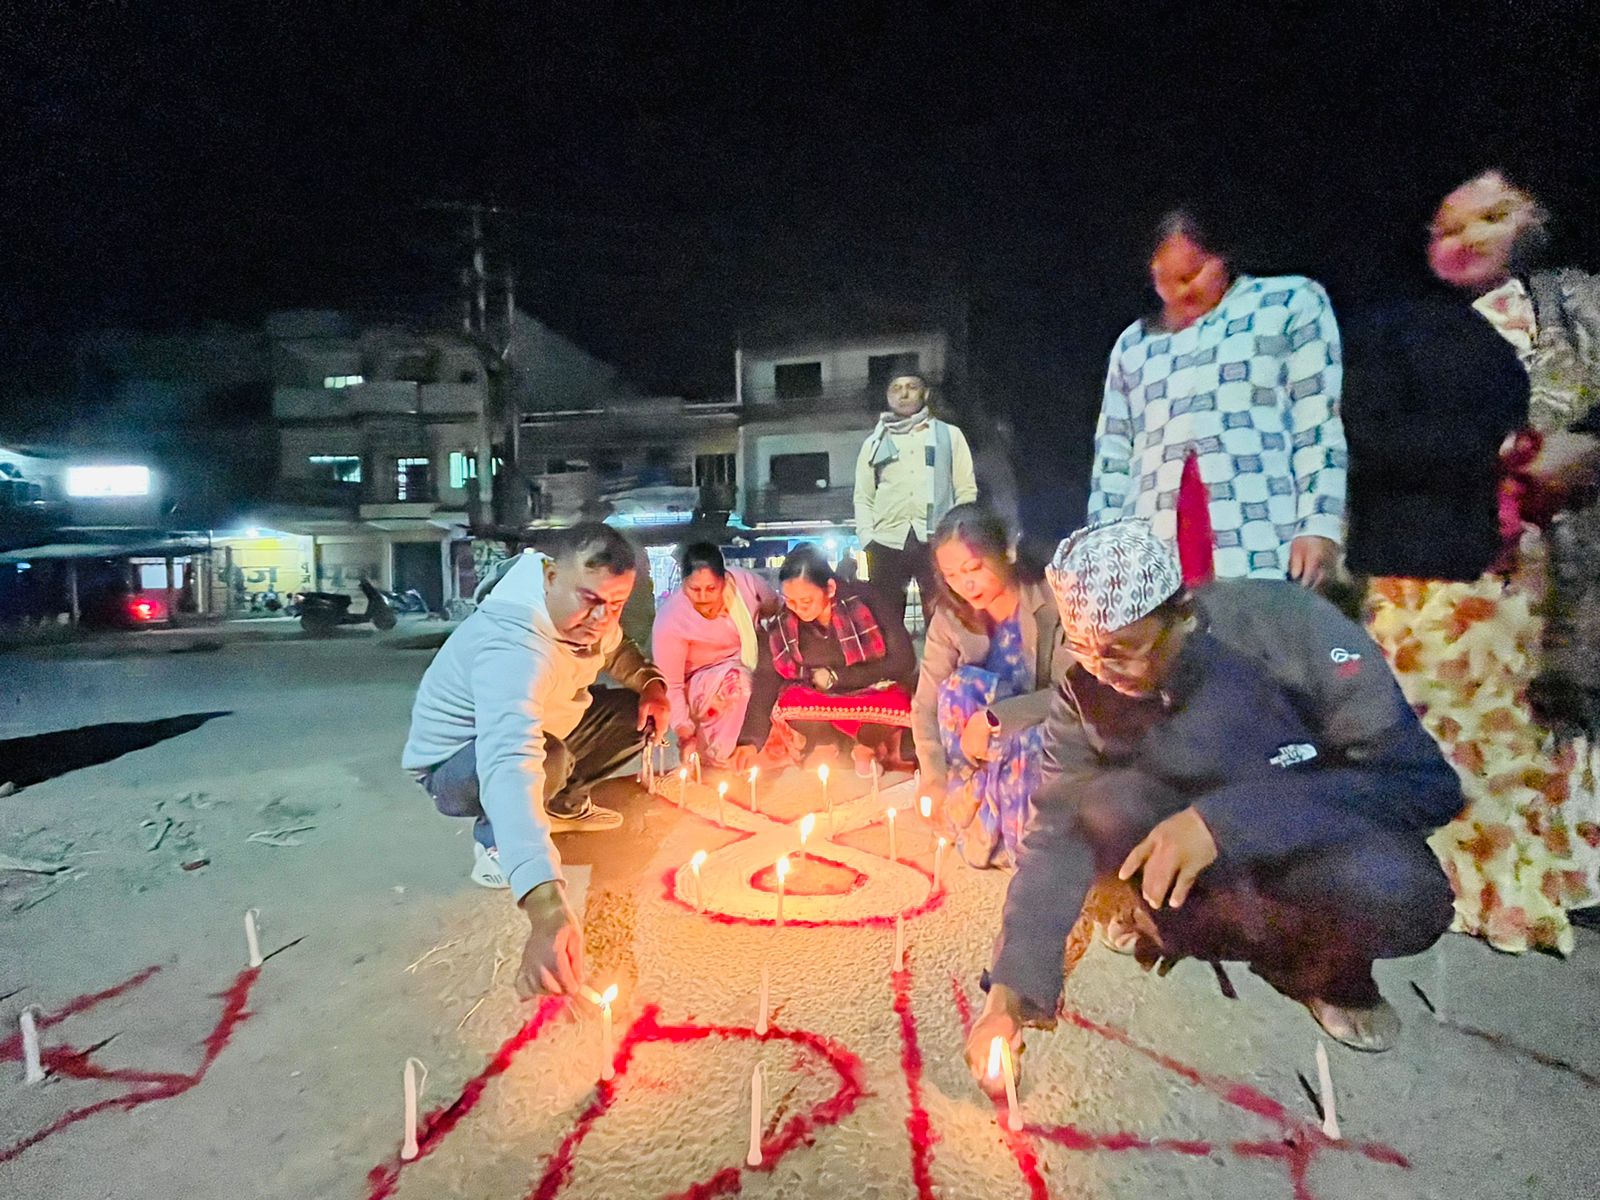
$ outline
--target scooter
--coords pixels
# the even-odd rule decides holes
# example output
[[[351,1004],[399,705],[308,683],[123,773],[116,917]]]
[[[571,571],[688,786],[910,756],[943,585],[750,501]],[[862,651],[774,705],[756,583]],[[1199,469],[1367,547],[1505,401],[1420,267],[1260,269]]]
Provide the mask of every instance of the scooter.
[[[300,622],[303,632],[314,637],[330,636],[338,626],[363,624],[370,621],[380,632],[393,629],[398,621],[391,606],[382,593],[367,580],[363,579],[358,583],[366,600],[366,608],[358,612],[349,611],[353,598],[343,593],[312,592],[302,593],[300,603]]]

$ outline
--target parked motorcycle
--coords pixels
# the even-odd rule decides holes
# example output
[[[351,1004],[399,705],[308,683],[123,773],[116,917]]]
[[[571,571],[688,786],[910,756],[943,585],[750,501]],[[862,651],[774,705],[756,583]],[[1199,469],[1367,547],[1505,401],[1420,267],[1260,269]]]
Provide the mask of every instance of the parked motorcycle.
[[[363,578],[359,585],[366,600],[366,606],[362,611],[351,612],[352,597],[342,593],[312,592],[302,593],[300,601],[300,620],[302,631],[315,637],[330,636],[338,626],[371,623],[380,631],[392,630],[398,622],[395,614],[384,594]]]
[[[386,597],[393,611],[399,614],[424,614],[430,611],[427,601],[417,589],[411,588],[404,592],[386,593]]]

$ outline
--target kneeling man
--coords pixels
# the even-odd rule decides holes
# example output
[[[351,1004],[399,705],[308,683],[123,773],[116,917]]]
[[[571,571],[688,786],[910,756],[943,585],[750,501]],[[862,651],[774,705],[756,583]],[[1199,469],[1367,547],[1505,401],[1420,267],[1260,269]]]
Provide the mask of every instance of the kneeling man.
[[[1359,1050],[1386,1050],[1398,1031],[1398,1017],[1380,995],[1372,974],[1373,960],[1416,954],[1433,944],[1451,923],[1452,889],[1424,839],[1463,807],[1458,780],[1416,718],[1367,635],[1319,596],[1288,582],[1232,579],[1187,592],[1174,553],[1142,520],[1124,519],[1081,531],[1062,544],[1048,573],[1075,666],[1057,693],[1045,740],[1045,779],[1007,897],[986,1008],[968,1043],[968,1062],[982,1083],[991,1038],[1004,1035],[1019,1047],[1022,1024],[1051,1025],[1062,997],[1064,945],[1096,877],[1115,873],[1136,888],[1126,915],[1111,923],[1108,940],[1150,962],[1161,959],[1241,960],[1288,997],[1304,1004],[1329,1035]]]

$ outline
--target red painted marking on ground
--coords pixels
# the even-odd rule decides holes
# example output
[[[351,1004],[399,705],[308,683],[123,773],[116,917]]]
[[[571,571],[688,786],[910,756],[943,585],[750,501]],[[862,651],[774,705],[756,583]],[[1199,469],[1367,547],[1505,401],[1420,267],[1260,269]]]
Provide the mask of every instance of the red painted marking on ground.
[[[1151,1140],[1130,1132],[1093,1133],[1069,1124],[1044,1126],[1034,1125],[1025,1126],[1028,1132],[1045,1140],[1078,1151],[1098,1151],[1123,1152],[1135,1150],[1148,1151],[1165,1151],[1187,1156],[1206,1156],[1214,1151],[1213,1143],[1201,1140],[1165,1139]]]
[[[1006,1114],[1003,1101],[994,1101],[997,1123],[1003,1139],[1016,1160],[1024,1181],[1028,1185],[1030,1200],[1049,1200],[1048,1186],[1043,1176],[1036,1151],[1026,1136],[1027,1130],[1015,1132],[1010,1130],[1006,1122]],[[951,980],[953,999],[962,1030],[963,1041],[970,1037],[973,1021],[971,1002],[958,976],[952,975]]]
[[[902,1040],[901,1063],[906,1082],[909,1106],[906,1127],[911,1146],[912,1173],[919,1200],[933,1200],[932,1159],[933,1145],[938,1140],[931,1128],[931,1121],[922,1101],[922,1056],[918,1039],[916,1019],[911,1004],[911,977],[909,963],[906,969],[891,973],[894,1010],[899,1019]]]
[[[413,1162],[425,1157],[478,1105],[489,1082],[508,1068],[518,1051],[537,1038],[549,1022],[565,1006],[566,998],[551,996],[543,999],[527,1022],[503,1043],[484,1070],[467,1082],[455,1100],[424,1115],[418,1122],[418,1157]],[[397,1151],[392,1160],[374,1167],[368,1174],[368,1200],[379,1200],[392,1195],[402,1170],[410,1164],[400,1161]]]
[[[947,890],[942,885],[922,902],[899,913],[841,920],[818,920],[785,918],[784,926],[798,928],[848,927],[861,928],[892,928],[897,916],[909,921],[941,908],[947,897]],[[776,918],[750,918],[712,911],[700,911],[677,895],[675,890],[677,867],[666,871],[663,877],[663,899],[669,904],[717,924],[768,927],[776,926]],[[931,873],[912,866],[917,870],[932,882]],[[905,867],[913,865],[900,860]]]
[[[647,1007],[625,1034],[614,1059],[615,1079],[598,1083],[595,1096],[548,1160],[546,1170],[529,1195],[529,1200],[553,1200],[570,1181],[577,1151],[593,1126],[615,1100],[636,1048],[643,1043],[662,1041],[681,1045],[713,1037],[768,1041],[783,1040],[811,1050],[827,1062],[841,1079],[838,1091],[807,1113],[792,1115],[774,1135],[762,1139],[762,1165],[744,1170],[770,1172],[789,1151],[814,1141],[818,1129],[837,1123],[851,1112],[867,1093],[861,1059],[831,1039],[805,1031],[782,1030],[770,1026],[767,1035],[757,1035],[752,1028],[694,1025],[661,1025],[657,1006]],[[709,1200],[713,1197],[737,1194],[742,1188],[742,1169],[728,1166],[667,1200]]]
[[[231,1040],[239,1024],[250,1016],[247,1010],[249,996],[260,975],[260,967],[243,970],[219,997],[224,1002],[218,1021],[206,1037],[200,1065],[190,1074],[103,1067],[91,1061],[95,1049],[81,1050],[62,1044],[41,1048],[41,1060],[54,1075],[81,1080],[124,1083],[128,1091],[67,1111],[43,1128],[0,1150],[0,1163],[7,1162],[56,1133],[105,1111],[130,1111],[149,1103],[173,1098],[196,1087]],[[37,1021],[41,1029],[51,1027],[143,985],[161,968],[153,965],[112,988],[78,997]],[[0,1059],[21,1059],[20,1033],[0,1044]]]

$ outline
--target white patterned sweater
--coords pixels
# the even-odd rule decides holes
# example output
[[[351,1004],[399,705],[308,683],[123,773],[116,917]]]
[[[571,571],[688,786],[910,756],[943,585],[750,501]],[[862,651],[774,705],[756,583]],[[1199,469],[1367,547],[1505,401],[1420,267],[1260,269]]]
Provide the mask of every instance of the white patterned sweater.
[[[1342,372],[1340,335],[1328,298],[1320,284],[1301,276],[1257,278],[1243,274],[1232,285],[1216,308],[1176,334],[1138,320],[1123,332],[1112,351],[1098,425],[1087,519],[1092,523],[1133,515],[1149,519],[1158,535],[1176,540],[1176,500],[1185,458],[1194,451],[1209,493],[1217,578],[1284,578],[1289,564],[1289,544],[1297,537],[1315,535],[1342,543],[1348,453],[1339,411]]]

